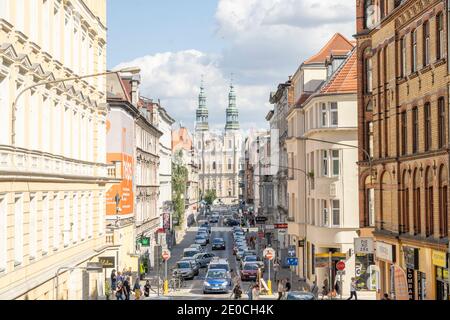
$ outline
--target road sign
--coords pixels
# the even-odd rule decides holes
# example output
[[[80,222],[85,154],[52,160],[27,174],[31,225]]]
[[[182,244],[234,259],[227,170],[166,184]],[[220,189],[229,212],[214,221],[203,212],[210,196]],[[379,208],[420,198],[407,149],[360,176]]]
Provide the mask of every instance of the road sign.
[[[274,230],[275,228],[275,226],[273,225],[265,225],[264,228],[265,226],[265,230]]]
[[[150,245],[150,238],[148,237],[142,237],[140,240],[141,245],[144,247],[149,247]]]
[[[168,250],[163,250],[162,253],[162,257],[164,261],[166,261],[170,259],[171,255],[170,251]]]
[[[264,257],[270,261],[274,259],[275,257],[275,250],[271,248],[266,248],[263,252]]]
[[[287,258],[287,264],[290,266],[298,266],[298,260],[300,259],[296,258]]]
[[[278,229],[288,229],[288,224],[286,223],[277,223],[279,224],[275,224],[275,228]]]
[[[255,218],[256,223],[261,224],[265,223],[268,219],[268,218],[263,216],[259,216]]]
[[[342,271],[344,271],[346,266],[345,267],[345,262],[343,261],[339,261],[336,265],[337,270]]]
[[[288,256],[291,258],[295,258],[296,256],[296,247],[291,245],[291,246],[288,247]]]

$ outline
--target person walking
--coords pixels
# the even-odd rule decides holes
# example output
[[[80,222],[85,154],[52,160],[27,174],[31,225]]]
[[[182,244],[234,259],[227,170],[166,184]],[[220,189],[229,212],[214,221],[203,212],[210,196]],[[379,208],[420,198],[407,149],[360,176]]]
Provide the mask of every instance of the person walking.
[[[277,290],[278,292],[278,299],[276,300],[281,300],[284,294],[285,285],[284,284],[282,280],[278,280]]]
[[[255,284],[252,289],[252,297],[253,299],[251,300],[259,300],[260,291],[259,290],[259,286],[256,284]]]
[[[123,293],[125,297],[125,300],[130,300],[131,287],[130,284],[130,278],[128,277],[126,277],[124,282],[123,283]]]
[[[137,277],[133,288],[135,296],[135,300],[140,300],[140,298],[142,294],[140,283],[140,279],[141,278]]]
[[[289,278],[286,278],[285,283],[285,292],[288,293],[291,291],[291,284]]]
[[[391,300],[391,297],[390,299],[389,294],[385,293],[382,299],[380,300],[387,300],[385,301],[390,300]]]
[[[118,271],[117,274],[117,282],[122,282],[122,284],[124,280],[122,275],[120,271]]]
[[[144,295],[147,299],[148,298],[150,294],[151,284],[150,286],[150,282],[151,281],[147,280],[145,285],[144,288]]]
[[[279,275],[280,267],[280,263],[278,259],[276,259],[273,265],[274,275],[274,279],[277,279],[278,273]]]
[[[347,300],[352,300],[353,297],[356,299],[354,300],[358,300],[357,295],[357,285],[355,277],[351,278],[350,291],[351,294],[349,299]]]
[[[253,288],[255,284],[251,284],[248,289],[247,292],[248,298],[249,300],[253,300]]]
[[[322,291],[322,299],[323,301],[324,297],[327,297],[329,293],[329,289],[328,278],[325,278],[323,282]]]
[[[234,300],[238,300],[241,299],[242,295],[242,291],[240,285],[238,284],[236,284],[233,290],[232,295],[233,296],[234,294]]]
[[[116,270],[114,270],[116,269],[112,270],[110,278],[111,284],[111,289],[113,294],[115,294],[115,292],[117,288],[117,281]]]
[[[317,281],[315,279],[314,281],[310,291],[315,297],[316,301],[317,299],[318,301],[319,289],[317,285]]]
[[[116,295],[116,299],[119,300],[123,300],[123,284],[120,280],[117,284]]]

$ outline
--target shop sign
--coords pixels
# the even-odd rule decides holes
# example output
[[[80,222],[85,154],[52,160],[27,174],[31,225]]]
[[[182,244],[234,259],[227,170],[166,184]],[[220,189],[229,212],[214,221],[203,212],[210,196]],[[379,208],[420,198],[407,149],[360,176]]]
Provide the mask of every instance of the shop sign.
[[[333,262],[338,262],[344,260],[347,258],[346,253],[332,253],[331,255],[328,253],[317,253],[319,254],[315,254],[315,267],[318,268],[326,267],[330,267],[330,260]]]
[[[414,270],[418,270],[419,268],[419,249],[415,248],[407,247],[403,247],[404,256],[405,260],[405,264],[406,268]]]
[[[356,254],[370,254],[374,253],[374,243],[373,238],[355,238],[354,241],[354,249]]]
[[[426,298],[426,277],[425,273],[419,272],[417,272],[418,280],[418,299],[421,300],[425,300]]]
[[[150,238],[148,237],[142,237],[140,240],[140,244],[144,247],[149,247],[150,245]]]
[[[376,258],[379,259],[384,260],[388,262],[393,263],[395,262],[395,246],[393,245],[382,242],[377,241],[376,244]]]
[[[448,269],[443,269],[443,280],[447,281],[448,279],[449,281],[448,270]]]
[[[408,268],[407,271],[407,278],[408,288],[409,300],[415,300],[415,281],[414,270]]]
[[[114,268],[115,266],[115,257],[99,257],[99,263],[102,264],[103,268]]]
[[[447,256],[445,252],[439,251],[432,251],[432,259],[433,265],[443,268],[447,268]]]

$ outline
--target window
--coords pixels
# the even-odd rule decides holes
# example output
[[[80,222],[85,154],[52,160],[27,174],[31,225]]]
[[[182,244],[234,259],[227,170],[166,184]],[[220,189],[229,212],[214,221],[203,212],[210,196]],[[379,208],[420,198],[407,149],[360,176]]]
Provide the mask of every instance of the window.
[[[323,127],[327,127],[328,125],[328,112],[327,107],[325,103],[322,103],[321,106],[321,126]]]
[[[323,200],[322,203],[322,214],[323,226],[328,226],[329,224],[329,218],[328,209],[328,205],[326,200]]]
[[[105,225],[104,221],[105,217],[105,212],[106,208],[105,201],[104,193],[100,191],[99,198],[99,235],[103,235],[104,233],[104,229]]]
[[[429,23],[428,21],[423,24],[423,66],[427,66],[429,64],[430,60],[430,30]]]
[[[444,31],[443,14],[441,13],[436,16],[437,35],[436,36],[436,59],[438,60],[443,58],[444,56],[444,48],[445,44]]]
[[[86,199],[86,194],[82,194],[81,197],[81,230],[80,235],[82,242],[86,237],[86,227],[88,222],[87,219],[87,213],[88,211]]]
[[[367,204],[366,202],[367,208],[367,223],[369,227],[375,227],[375,191],[373,188],[367,190],[367,196],[366,194]]]
[[[216,163],[214,160],[213,165],[213,170],[216,170]]]
[[[228,170],[232,170],[232,163],[231,159],[228,159]]]
[[[6,195],[1,194],[3,195],[0,195],[0,273],[4,271],[6,271],[7,265],[7,227],[8,229],[7,222],[7,202]]]
[[[60,232],[61,234],[60,227],[60,205],[61,207],[59,194],[56,193],[54,198],[53,209],[53,250],[55,250],[59,249],[60,243]]]
[[[23,216],[23,197],[24,196],[20,195],[15,197],[15,201],[14,228],[14,252],[15,266],[21,265],[23,261],[23,223],[24,225]]]
[[[70,241],[70,233],[71,229],[70,216],[70,201],[69,196],[67,193],[64,198],[64,232],[63,230],[64,236],[64,246],[66,247],[69,245]]]
[[[373,72],[372,69],[372,60],[371,58],[367,58],[365,61],[365,68],[366,82],[365,93],[368,94],[372,93]]]
[[[402,112],[401,115],[401,154],[404,155],[407,153],[407,116],[406,111]]]
[[[335,226],[340,226],[340,201],[338,200],[333,200],[332,202],[332,206],[333,224]]]
[[[439,141],[439,148],[443,148],[445,146],[446,142],[446,124],[445,115],[446,117],[445,110],[445,98],[442,97],[438,99],[438,121]]]
[[[328,151],[324,150],[323,152],[322,150],[322,176],[327,177],[328,175],[328,166],[329,168],[328,159]]]
[[[335,177],[339,176],[340,172],[340,154],[339,150],[333,150],[331,151],[332,159],[332,167],[333,171],[332,173],[334,177]]]
[[[406,70],[407,52],[406,36],[405,36],[401,39],[400,43],[401,49],[400,47],[401,55],[401,75],[402,77],[406,77],[407,72]]]
[[[414,207],[414,231],[415,235],[420,235],[421,233],[421,202],[419,174],[418,170],[416,168],[414,176],[414,193],[413,197]]]
[[[330,105],[330,110],[331,126],[338,126],[338,106],[336,102],[332,102]]]
[[[49,203],[50,199],[48,195],[43,195],[42,204],[42,254],[45,255],[48,253],[49,247]]]
[[[411,72],[416,72],[417,70],[417,29],[411,33]]]
[[[93,192],[89,193],[88,208],[88,238],[92,238],[93,234]]]
[[[374,150],[373,130],[373,122],[369,121],[371,122],[368,122],[366,128],[367,132],[366,133],[366,140],[367,138],[366,145],[367,145],[370,157],[373,158]],[[364,156],[367,157],[367,155]],[[366,160],[368,160],[367,158]]]
[[[424,111],[425,129],[425,133],[424,131],[425,137],[425,151],[427,151],[431,149],[432,131],[431,122],[431,118],[430,103],[426,103],[424,107]]]
[[[78,241],[78,233],[79,221],[78,204],[79,194],[75,192],[73,196],[73,220],[72,234],[73,240],[74,243]]]
[[[230,139],[228,142],[228,148],[231,149],[232,147],[232,142]]]
[[[434,232],[434,203],[433,180],[433,176],[431,168],[429,167],[426,172],[426,199],[425,203],[426,225],[426,236],[428,237],[433,236]]]
[[[37,208],[37,199],[35,194],[31,194],[30,197],[29,219],[29,251],[30,259],[34,259],[36,258],[37,248],[37,215],[38,217]]]
[[[412,128],[413,132],[413,143],[412,147],[413,149],[413,153],[417,153],[418,149],[419,131],[419,126],[418,111],[417,107],[414,107],[412,111],[413,124]]]

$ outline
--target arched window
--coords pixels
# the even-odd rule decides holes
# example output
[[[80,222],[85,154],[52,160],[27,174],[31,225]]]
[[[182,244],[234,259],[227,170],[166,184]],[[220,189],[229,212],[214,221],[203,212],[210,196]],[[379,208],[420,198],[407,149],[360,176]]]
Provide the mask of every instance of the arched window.
[[[414,216],[414,231],[415,235],[417,235],[421,234],[421,226],[420,205],[421,201],[420,196],[420,182],[419,173],[417,169],[414,171],[413,180],[413,187],[414,197],[413,195],[414,202],[414,206],[413,210]]]
[[[448,236],[448,178],[446,166],[442,165],[440,169],[439,182],[439,218],[440,235],[443,239]]]
[[[380,228],[381,230],[385,230],[386,226],[391,226],[391,216],[387,216],[389,215],[392,209],[392,205],[391,182],[391,178],[389,173],[385,172],[382,177],[381,192],[381,201],[382,207],[381,205]]]
[[[426,232],[426,236],[429,237],[433,235],[434,233],[434,218],[433,220],[434,215],[433,210],[434,210],[433,203],[433,177],[432,170],[429,166],[426,171],[425,180],[426,195],[425,204],[425,212]]]
[[[405,170],[403,174],[402,185],[403,183],[402,198],[402,204],[400,217],[399,222],[399,229],[400,233],[409,233],[409,176],[407,170]]]

